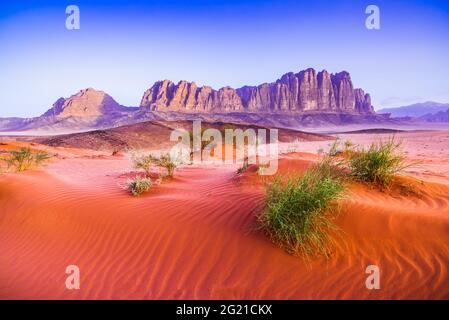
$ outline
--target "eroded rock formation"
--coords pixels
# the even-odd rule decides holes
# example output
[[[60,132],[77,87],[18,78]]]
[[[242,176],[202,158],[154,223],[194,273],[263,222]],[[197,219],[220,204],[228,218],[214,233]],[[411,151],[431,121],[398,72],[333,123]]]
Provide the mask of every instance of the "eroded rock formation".
[[[281,113],[296,113],[321,112],[367,114],[374,113],[369,94],[365,94],[362,89],[354,89],[349,73],[344,71],[336,74],[331,74],[324,70],[318,73],[313,69],[309,69],[296,73],[287,73],[274,83],[267,83],[257,86],[247,86],[237,89],[226,87],[216,90],[208,86],[199,87],[193,82],[181,81],[177,84],[167,80],[157,82],[144,93],[140,106],[143,110],[160,111],[203,112],[217,113],[230,112],[258,112]]]

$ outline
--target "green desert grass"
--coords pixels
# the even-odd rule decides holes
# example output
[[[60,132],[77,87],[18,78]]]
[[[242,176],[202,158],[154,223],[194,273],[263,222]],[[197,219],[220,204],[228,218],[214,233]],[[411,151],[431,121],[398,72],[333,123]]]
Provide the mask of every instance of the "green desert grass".
[[[140,169],[144,171],[147,177],[150,175],[152,165],[153,165],[152,159],[147,155],[135,151],[131,152],[131,160],[135,169]]]
[[[14,150],[10,151],[7,157],[3,159],[7,164],[8,168],[14,167],[17,172],[22,172],[36,166],[36,167],[40,165],[45,161],[52,157],[47,153],[42,151],[34,152],[29,148],[22,148],[19,150]]]
[[[166,176],[170,178],[172,178],[174,174],[174,172],[178,165],[177,164],[176,160],[172,158],[172,156],[168,153],[159,156],[149,155],[148,156],[151,162],[155,165],[162,168],[165,168],[167,172]]]
[[[338,207],[338,203],[344,194],[344,183],[342,179],[328,172],[330,163],[317,165],[300,176],[278,177],[266,189],[267,209],[258,219],[261,227],[274,243],[283,248],[288,252],[295,255],[310,256],[323,254],[327,255],[330,251],[330,240],[328,234],[330,230],[336,229],[332,222]]]
[[[347,159],[349,174],[353,179],[375,185],[382,189],[388,187],[391,183],[394,177],[404,169],[409,166],[405,164],[405,157],[401,149],[402,141],[396,141],[394,137],[392,137],[387,140],[372,143],[368,148],[360,147],[354,148],[353,151],[348,154]]]
[[[128,180],[126,185],[128,190],[130,191],[133,196],[139,196],[144,193],[148,191],[151,187],[152,183],[151,179],[147,178],[137,177],[136,178]]]
[[[171,178],[174,174],[174,172],[178,165],[178,162],[168,153],[158,156],[151,154],[144,154],[136,152],[132,152],[131,155],[131,160],[133,164],[134,168],[143,170],[148,178],[150,175],[152,166],[156,166],[158,167],[165,168],[167,172],[166,176]]]
[[[267,188],[266,193],[267,209],[258,219],[261,227],[275,243],[290,253],[303,256],[326,255],[330,252],[330,244],[329,231],[337,229],[332,222],[333,218],[338,211],[339,202],[345,195],[345,184],[350,180],[360,181],[374,185],[382,189],[389,186],[397,174],[407,167],[405,163],[405,157],[401,150],[401,141],[396,141],[393,136],[387,140],[373,143],[367,148],[356,146],[350,141],[344,143],[342,151],[339,147],[340,141],[336,141],[331,145],[330,149],[319,162],[301,176],[277,177]]]

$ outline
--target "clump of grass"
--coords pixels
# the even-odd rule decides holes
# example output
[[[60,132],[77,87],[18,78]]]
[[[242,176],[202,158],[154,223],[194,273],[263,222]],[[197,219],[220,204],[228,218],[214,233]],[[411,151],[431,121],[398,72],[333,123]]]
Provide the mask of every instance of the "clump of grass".
[[[288,177],[287,180],[280,178],[275,179],[267,188],[266,194],[267,202],[267,209],[258,219],[261,227],[274,242],[291,254],[309,256],[330,253],[328,231],[335,228],[331,221],[335,209],[344,192],[344,185],[341,179],[337,178],[322,170],[323,166],[317,166],[307,171],[303,176],[295,177]]]
[[[29,169],[34,166],[39,166],[45,161],[51,158],[51,157],[48,153],[41,151],[36,152],[32,152],[30,148],[22,148],[19,150],[13,150],[9,152],[9,156],[5,159],[3,159],[7,164],[9,168],[14,167],[17,172],[22,172]]]
[[[342,150],[340,148],[340,141],[341,140],[337,139],[330,145],[329,151],[326,154],[326,156],[332,157],[336,157],[342,154]]]
[[[143,170],[148,178],[150,175],[152,166],[157,166],[163,168],[167,170],[166,176],[173,177],[175,169],[177,168],[179,162],[175,159],[168,153],[158,156],[150,154],[144,154],[135,152],[131,154],[131,160],[133,164],[134,168]]]
[[[368,148],[359,148],[350,153],[348,157],[348,165],[350,173],[350,176],[357,180],[377,185],[378,187],[382,189],[389,186],[394,176],[407,167],[404,154],[400,151],[401,141],[397,142],[394,137],[389,139],[386,141],[381,141],[376,143],[372,143]]]
[[[171,178],[174,174],[174,172],[178,165],[176,161],[172,157],[169,153],[165,153],[167,154],[163,154],[158,157],[153,155],[148,155],[148,159],[152,162],[151,163],[159,167],[164,168],[168,171],[167,172],[166,176]]]
[[[135,152],[131,153],[131,160],[135,169],[143,169],[147,177],[150,175],[151,169],[153,162],[151,157],[147,155],[140,153]]]
[[[148,191],[151,187],[152,183],[151,179],[147,178],[136,177],[136,178],[128,180],[126,185],[128,190],[130,191],[133,196],[139,196],[144,193]]]

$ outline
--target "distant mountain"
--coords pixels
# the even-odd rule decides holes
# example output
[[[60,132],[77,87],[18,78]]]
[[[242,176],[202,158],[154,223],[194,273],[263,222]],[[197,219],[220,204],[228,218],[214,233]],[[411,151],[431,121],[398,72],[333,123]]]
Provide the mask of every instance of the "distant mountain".
[[[126,119],[134,112],[139,109],[121,106],[110,96],[104,92],[96,90],[92,88],[88,88],[82,90],[68,98],[60,98],[54,103],[52,107],[41,116],[33,118],[6,118],[0,119],[0,131],[38,131],[45,132],[49,131],[62,132],[69,132],[80,131],[88,129],[117,127],[116,126],[127,124]]]
[[[392,117],[420,117],[429,114],[434,114],[443,111],[443,112],[449,109],[449,104],[445,104],[429,101],[428,102],[412,104],[412,105],[405,106],[394,108],[385,108],[378,110],[378,113],[390,113]]]
[[[449,122],[449,106],[448,109],[446,111],[442,111],[432,114],[427,114],[423,116],[420,117],[420,120],[423,120],[427,122]]]
[[[0,118],[0,132],[29,132],[62,133],[111,128],[146,121],[156,120],[177,121],[200,118],[206,121],[219,121],[223,119],[234,122],[294,128],[305,126],[314,126],[331,124],[386,122],[388,117],[376,115],[371,104],[371,97],[361,89],[354,88],[349,72],[344,71],[333,75],[324,70],[318,73],[312,68],[296,73],[287,73],[275,82],[262,84],[258,86],[246,86],[236,89],[226,87],[216,90],[207,86],[199,87],[193,82],[181,81],[176,84],[168,80],[158,81],[144,93],[139,107],[126,107],[121,105],[105,92],[90,88],[82,90],[68,98],[59,98],[48,111],[39,117],[31,118]]]

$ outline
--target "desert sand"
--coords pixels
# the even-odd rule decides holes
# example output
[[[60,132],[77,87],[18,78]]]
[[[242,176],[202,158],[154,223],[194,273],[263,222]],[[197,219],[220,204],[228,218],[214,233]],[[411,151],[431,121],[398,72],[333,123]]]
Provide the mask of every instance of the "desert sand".
[[[341,230],[332,236],[335,246],[331,257],[315,258],[308,262],[288,254],[274,245],[256,227],[256,216],[264,210],[264,180],[250,170],[240,175],[236,174],[236,167],[218,167],[184,166],[177,169],[175,178],[153,188],[149,193],[137,198],[132,197],[119,186],[136,173],[126,155],[112,156],[108,153],[80,149],[32,145],[58,155],[43,168],[22,173],[4,173],[0,175],[0,299],[449,299],[449,163],[448,159],[449,132],[428,132],[424,133],[401,133],[405,142],[404,147],[410,161],[421,160],[419,168],[409,168],[402,180],[412,187],[412,193],[397,188],[384,193],[363,184],[351,183],[336,223]],[[280,173],[301,173],[317,159],[316,150],[329,145],[329,140],[300,144],[300,151],[281,154]],[[67,290],[65,268],[72,264],[79,266],[81,273],[81,290]],[[365,268],[372,264],[378,265],[381,273],[380,290],[367,290]],[[379,135],[351,134],[350,139],[357,143],[375,140]],[[1,150],[16,148],[30,143],[2,142]]]

